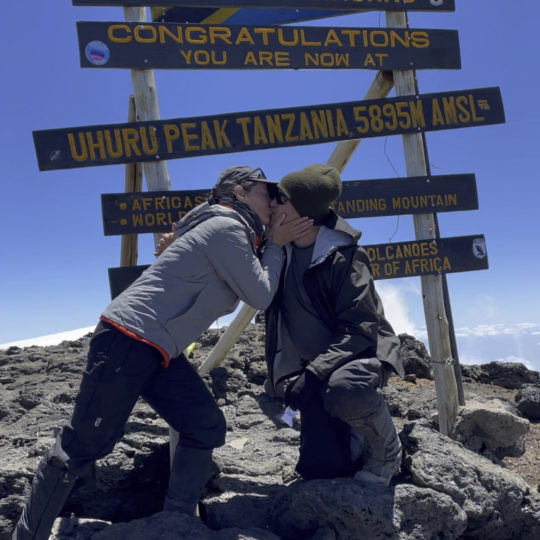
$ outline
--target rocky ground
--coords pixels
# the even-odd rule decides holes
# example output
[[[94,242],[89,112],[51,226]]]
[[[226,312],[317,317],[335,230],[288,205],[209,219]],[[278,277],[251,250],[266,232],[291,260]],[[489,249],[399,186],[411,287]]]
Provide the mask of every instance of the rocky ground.
[[[200,506],[200,518],[160,511],[167,482],[169,455],[169,428],[142,401],[137,405],[114,452],[97,463],[94,479],[78,483],[55,526],[54,539],[138,540],[166,539],[316,539],[320,540],[376,538],[417,539],[457,539],[480,538],[501,539],[540,538],[540,502],[538,488],[540,477],[540,375],[517,364],[492,364],[462,367],[466,405],[461,411],[451,439],[439,434],[436,424],[436,395],[425,347],[409,336],[400,336],[408,373],[405,381],[393,377],[384,392],[401,437],[405,452],[401,474],[389,488],[372,487],[351,479],[301,481],[295,471],[298,441],[298,422],[289,427],[280,420],[283,409],[264,394],[263,328],[259,325],[250,325],[221,366],[205,378],[228,420],[227,444],[216,451],[215,472]],[[0,352],[0,540],[8,539],[30,484],[36,463],[53,441],[54,435],[69,416],[84,364],[89,338],[50,347],[16,348]],[[217,330],[203,334],[193,354],[192,362],[199,366],[220,336]]]

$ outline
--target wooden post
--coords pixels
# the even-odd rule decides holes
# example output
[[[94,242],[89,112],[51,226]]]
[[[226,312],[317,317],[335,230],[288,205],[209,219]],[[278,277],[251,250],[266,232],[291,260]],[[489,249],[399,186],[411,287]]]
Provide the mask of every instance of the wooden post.
[[[245,303],[236,317],[225,331],[218,342],[214,347],[207,358],[199,368],[199,372],[206,373],[218,366],[223,360],[228,352],[236,342],[243,331],[258,311]],[[361,139],[356,140],[338,142],[327,163],[333,166],[341,173],[345,167],[353,153],[360,143]],[[383,98],[387,96],[393,87],[393,81],[389,72],[379,72],[376,76],[365,95],[364,99],[372,99]]]
[[[138,255],[138,234],[122,235],[121,242],[121,249],[120,266],[133,266],[137,265]],[[125,169],[125,193],[140,192],[142,189],[142,167],[140,163],[128,163]],[[128,122],[136,122],[135,102],[134,97],[132,94],[129,99]]]
[[[439,429],[442,434],[447,435],[451,432],[458,411],[458,400],[456,379],[454,374],[449,332],[449,327],[445,307],[441,275],[421,276],[422,293],[430,353],[432,359],[435,382],[439,420]],[[407,134],[402,136],[406,164],[407,176],[423,176],[427,174],[423,141],[421,134]],[[415,234],[415,239],[420,240],[435,238],[436,234],[434,214],[413,215]],[[394,82],[397,96],[416,94],[414,74],[412,70],[395,70],[394,75]],[[405,12],[387,12],[386,19],[388,27],[403,28],[407,27],[407,18]]]
[[[148,121],[160,119],[160,115],[154,74],[153,70],[131,70],[132,85],[133,85],[136,116],[136,121]],[[166,161],[158,161],[154,162],[144,162],[143,167],[148,191],[161,191],[170,190],[170,183]],[[123,7],[126,22],[147,22],[146,7]],[[178,433],[173,429],[169,427],[170,441],[170,457],[171,463],[178,440]],[[154,233],[154,241],[157,246],[161,233]]]
[[[137,121],[150,121],[160,119],[160,115],[154,74],[153,70],[131,70],[132,85],[133,85]],[[149,191],[159,191],[170,190],[170,183],[166,161],[161,160],[154,162],[144,162],[143,167],[147,186]],[[147,22],[146,8],[142,7],[124,7],[124,14],[126,22]],[[154,233],[154,238],[156,245],[161,237],[161,233]]]

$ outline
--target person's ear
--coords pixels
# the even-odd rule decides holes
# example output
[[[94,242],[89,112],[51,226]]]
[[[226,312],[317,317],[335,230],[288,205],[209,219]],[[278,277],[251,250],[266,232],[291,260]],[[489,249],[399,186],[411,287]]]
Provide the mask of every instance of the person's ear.
[[[246,195],[245,191],[243,187],[239,185],[237,185],[236,187],[235,185],[233,192],[235,196],[236,199],[242,202],[246,200]]]

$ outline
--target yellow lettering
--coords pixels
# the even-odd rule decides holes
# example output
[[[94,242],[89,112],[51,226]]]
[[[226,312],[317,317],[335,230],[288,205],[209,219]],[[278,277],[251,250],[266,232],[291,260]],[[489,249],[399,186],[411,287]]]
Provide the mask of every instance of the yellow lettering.
[[[304,46],[320,46],[322,42],[318,41],[308,41],[305,34],[306,30],[307,29],[303,28],[301,30],[300,28],[301,44]]]
[[[86,132],[86,137],[89,154],[91,159],[94,160],[96,159],[96,149],[99,153],[99,158],[105,160],[106,156],[103,133],[100,129],[95,134],[97,139],[93,140],[91,131]]]
[[[140,130],[141,134],[141,139],[143,150],[146,155],[154,155],[158,153],[158,144],[156,136],[156,129],[154,126],[150,126],[147,128],[142,126]],[[151,145],[150,147],[148,143],[147,130],[150,136]]]
[[[163,127],[167,148],[167,153],[173,153],[173,142],[179,139],[180,135],[180,130],[176,124],[164,124]]]
[[[140,43],[155,43],[157,40],[157,32],[154,26],[141,25],[137,25],[134,29],[134,36],[136,41]],[[143,32],[146,32],[150,35],[147,37],[143,37]]]
[[[299,39],[298,32],[298,28],[286,28],[278,27],[277,32],[278,41],[280,45],[287,46],[293,46],[298,45]],[[288,42],[285,38],[284,33],[284,29],[292,33],[292,38]]]
[[[195,129],[197,125],[193,122],[188,123],[184,122],[180,126],[181,132],[182,134],[184,147],[186,151],[193,151],[200,150],[200,146],[194,142],[198,139],[198,135],[195,133],[191,133],[187,130]]]
[[[109,26],[107,30],[108,38],[111,42],[120,43],[127,43],[132,40],[131,31],[129,26],[125,24],[114,24]]]
[[[247,146],[251,144],[249,135],[247,127],[248,124],[251,123],[251,119],[248,117],[238,117],[235,121],[241,125],[241,127],[242,131],[245,145]]]
[[[106,147],[107,153],[109,157],[118,158],[123,155],[123,149],[122,144],[121,133],[119,129],[114,129],[114,136],[115,140],[116,148],[113,148],[113,143],[110,130],[106,130],[104,134],[105,138]]]
[[[294,125],[296,119],[294,113],[282,113],[282,118],[288,122],[285,135],[285,141],[289,142],[298,141],[298,136],[292,135]]]
[[[251,45],[255,45],[255,42],[252,37],[247,27],[242,27],[238,33],[236,37],[235,44],[236,45],[243,43],[248,43]]]
[[[469,98],[470,110],[472,111],[473,121],[476,122],[481,122],[485,121],[485,117],[477,115],[476,107],[474,102],[474,98],[472,94],[469,94]]]
[[[74,135],[73,133],[68,133],[67,136],[70,149],[71,156],[77,161],[84,161],[88,159],[88,151],[84,135],[84,133],[80,132],[78,134],[80,149],[77,148],[77,146]]]
[[[231,29],[226,27],[221,27],[211,26],[209,29],[211,43],[215,43],[219,40],[226,44],[231,45],[232,43],[230,39],[231,35]]]
[[[337,108],[336,111],[336,127],[337,135],[338,137],[342,135],[349,135],[349,128],[346,122],[343,112],[341,108]]]
[[[177,43],[183,43],[182,32],[182,27],[179,25],[177,25],[176,30],[176,35],[170,30],[168,26],[162,25],[158,26],[159,39],[160,43],[166,43],[166,36],[167,36]]]
[[[443,114],[441,110],[438,102],[436,98],[433,98],[432,103],[432,122],[434,126],[440,125],[444,125],[444,121]]]
[[[330,29],[327,35],[323,45],[327,47],[332,44],[342,47],[343,45],[342,41],[341,41],[336,32],[335,29]]]
[[[206,121],[201,121],[201,149],[204,150],[208,148],[215,149],[216,147],[211,131]]]
[[[420,30],[416,30],[411,33],[411,40],[413,47],[418,48],[428,48],[430,45],[429,33]]]
[[[217,141],[217,146],[221,149],[225,147],[233,147],[226,133],[227,120],[222,120],[221,125],[218,119],[214,119],[213,122],[214,133]]]
[[[309,140],[313,139],[313,134],[309,120],[305,112],[301,111],[300,114],[300,140],[302,141]]]
[[[457,116],[455,104],[455,100],[453,96],[443,97],[442,100],[443,107],[446,125],[447,124],[457,123]]]
[[[196,44],[203,44],[207,43],[207,37],[205,28],[197,26],[187,27],[185,31],[185,36],[186,42]]]
[[[328,138],[328,127],[325,114],[323,110],[311,110],[311,121],[312,121],[315,138]]]
[[[268,131],[268,136],[271,143],[277,142],[283,143],[283,136],[280,119],[279,115],[275,114],[273,115],[266,115],[265,118]]]
[[[255,116],[253,124],[253,134],[254,144],[260,144],[261,142],[268,145],[268,138],[264,128],[263,122],[259,116]]]

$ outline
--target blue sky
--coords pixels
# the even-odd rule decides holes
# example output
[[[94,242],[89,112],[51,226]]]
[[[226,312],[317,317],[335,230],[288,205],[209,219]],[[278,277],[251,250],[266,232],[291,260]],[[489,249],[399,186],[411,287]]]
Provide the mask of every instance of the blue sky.
[[[100,194],[124,191],[124,165],[38,172],[31,130],[126,122],[129,95],[132,90],[129,70],[81,69],[79,60],[75,21],[123,21],[122,8],[75,7],[67,0],[54,3],[34,2],[29,16],[15,18],[4,26],[0,39],[6,60],[0,94],[5,107],[0,147],[3,169],[0,239],[2,262],[0,269],[0,344],[92,325],[109,301],[107,268],[120,265],[120,237],[103,235]],[[540,287],[537,280],[540,257],[538,197],[540,193],[538,168],[540,115],[534,92],[539,86],[537,28],[540,5],[536,0],[521,0],[518,4],[500,0],[457,0],[455,13],[409,13],[410,27],[459,30],[462,70],[418,70],[420,93],[500,86],[506,115],[506,124],[427,133],[427,144],[433,174],[475,173],[477,182],[479,210],[439,214],[441,236],[485,234],[490,269],[447,276],[460,356],[471,363],[512,357],[540,370]],[[196,71],[155,71],[160,110],[162,119],[358,100],[363,97],[376,72],[366,70]],[[235,163],[262,167],[269,176],[278,179],[291,170],[328,159],[336,143],[172,160],[167,163],[173,189],[210,188],[221,170]],[[344,181],[406,176],[401,136],[364,139],[341,175]],[[398,331],[424,337],[425,324],[419,277],[377,282],[390,320]],[[412,216],[351,220],[362,231],[364,244],[413,240]],[[384,13],[372,12],[307,23],[329,26],[371,27],[386,26]],[[139,264],[152,262],[153,235],[140,235]]]

